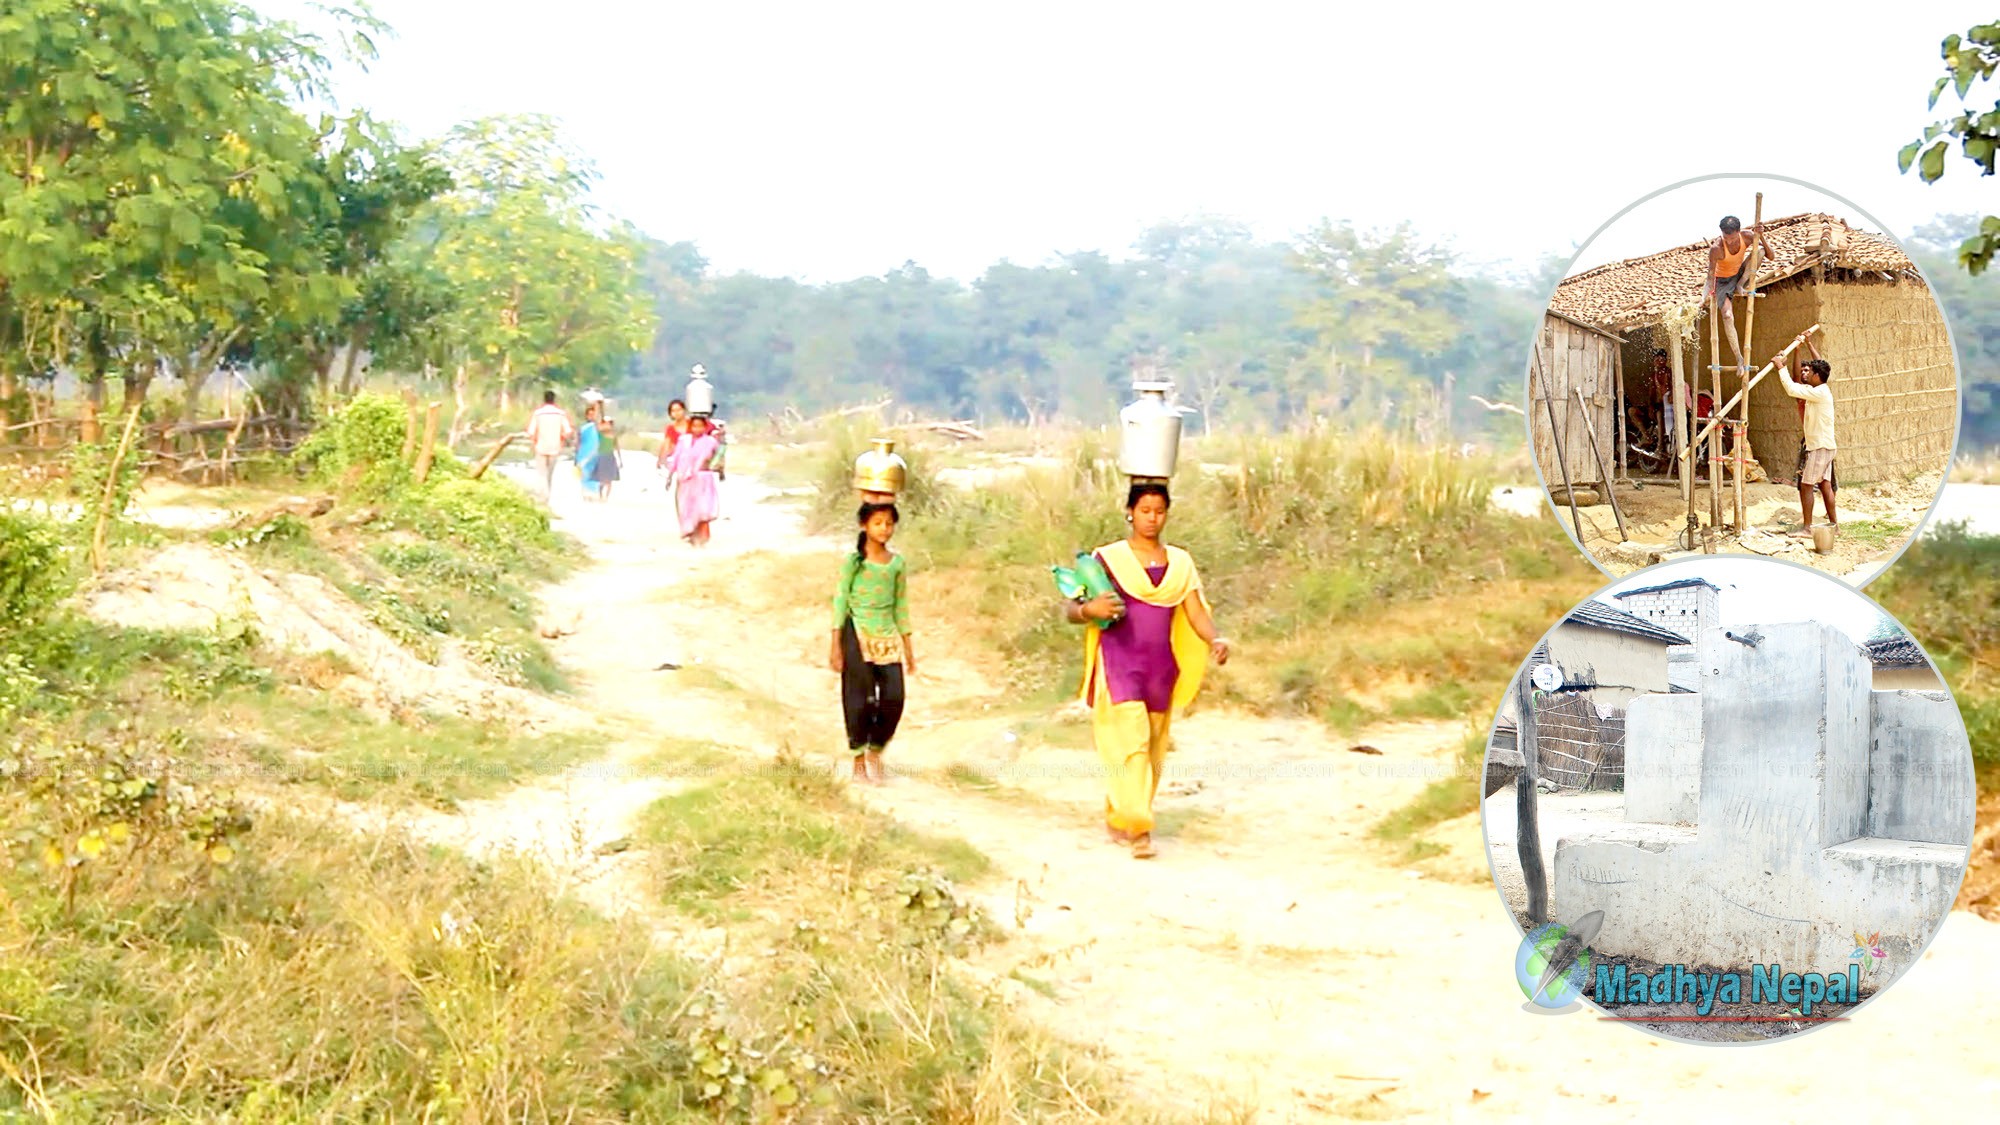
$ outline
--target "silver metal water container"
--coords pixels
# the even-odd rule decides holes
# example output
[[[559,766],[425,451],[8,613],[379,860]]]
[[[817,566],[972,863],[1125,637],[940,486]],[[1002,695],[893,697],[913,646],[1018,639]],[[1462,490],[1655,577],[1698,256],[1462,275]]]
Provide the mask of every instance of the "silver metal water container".
[[[1176,468],[1182,427],[1182,411],[1168,400],[1173,388],[1170,380],[1141,378],[1132,384],[1138,397],[1121,411],[1119,466],[1121,472],[1129,477],[1166,479],[1172,476]]]
[[[697,363],[692,369],[691,377],[684,394],[685,405],[690,415],[706,417],[712,415],[714,410],[713,388],[706,376],[705,368]]]

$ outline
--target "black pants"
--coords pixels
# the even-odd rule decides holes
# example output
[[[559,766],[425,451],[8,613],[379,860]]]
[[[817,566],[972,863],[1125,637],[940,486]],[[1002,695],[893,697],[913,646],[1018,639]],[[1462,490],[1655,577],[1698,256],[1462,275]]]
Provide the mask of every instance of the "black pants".
[[[884,749],[896,733],[905,705],[904,669],[901,664],[879,665],[865,661],[855,630],[850,622],[842,627],[841,642],[843,656],[842,693],[849,749],[857,754],[868,748]]]

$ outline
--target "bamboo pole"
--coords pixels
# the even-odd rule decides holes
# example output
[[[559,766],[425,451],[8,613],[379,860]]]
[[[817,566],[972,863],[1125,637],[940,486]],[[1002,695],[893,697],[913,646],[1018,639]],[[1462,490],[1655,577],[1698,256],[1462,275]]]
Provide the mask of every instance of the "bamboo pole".
[[[101,439],[101,429],[98,419],[98,404],[85,397],[80,407],[79,422],[79,440],[84,444],[94,444]]]
[[[1612,508],[1622,542],[1630,542],[1620,507],[1610,480],[1605,460],[1595,436],[1594,427],[1589,424],[1588,409],[1580,388],[1572,388],[1580,407],[1584,410],[1587,435],[1601,478],[1605,480],[1605,491]]]
[[[1547,370],[1540,363],[1540,350],[1538,346],[1534,351],[1532,358],[1534,373],[1542,384],[1542,400],[1551,425],[1551,441],[1564,483],[1576,538],[1579,547],[1585,550],[1574,486],[1571,481],[1551,399],[1551,391],[1547,384]]]
[[[1685,463],[1689,458],[1694,447],[1719,424],[1720,418],[1736,407],[1739,398],[1732,398],[1705,429],[1694,436],[1693,442],[1678,449],[1678,456]],[[1813,333],[1819,331],[1821,326],[1815,322],[1798,335],[1794,341],[1779,353],[1776,362],[1781,363]],[[1775,363],[1768,363],[1750,379],[1739,393],[1739,397],[1745,397],[1754,386],[1775,369]]]
[[[434,460],[439,418],[442,402],[432,402],[426,407],[421,451],[414,469],[414,478],[419,485],[426,481]]]
[[[116,496],[118,482],[124,459],[130,448],[141,411],[135,405],[130,411],[108,473],[92,535],[90,552],[93,575],[102,575],[108,562],[108,531],[112,503]]]
[[[1756,279],[1762,248],[1761,219],[1763,196],[1761,191],[1756,193],[1753,223],[1758,235],[1748,256],[1746,314],[1743,342],[1745,361],[1738,369],[1739,380],[1746,380],[1749,374],[1748,359],[1754,356],[1754,325],[1757,292]],[[1743,453],[1747,440],[1749,413],[1748,393],[1740,395],[1739,420],[1734,447],[1735,526],[1739,535],[1745,530],[1746,518]]]
[[[1721,464],[1720,437],[1711,424],[1707,446],[1710,473],[1709,478],[1710,505],[1709,533],[1703,540],[1705,552],[1714,553],[1714,535],[1722,523],[1721,488],[1720,476]],[[1711,362],[1709,366],[1711,399],[1712,404],[1721,402],[1719,335],[1720,319],[1718,306],[1708,310],[1711,328]],[[1722,416],[1722,412],[1714,411],[1712,406],[1711,422]]]
[[[1676,337],[1669,348],[1673,381],[1672,393],[1675,424],[1676,444],[1692,437],[1692,426],[1689,420],[1688,386],[1686,382],[1683,341]],[[1681,456],[1678,465],[1682,497],[1687,506],[1687,548],[1693,547],[1693,533],[1696,523],[1692,495],[1692,467],[1688,457]]]
[[[1622,367],[1622,348],[1612,345],[1613,360],[1614,408],[1617,418],[1617,442],[1616,446],[1617,480],[1621,483],[1629,479],[1627,468],[1626,391]]]

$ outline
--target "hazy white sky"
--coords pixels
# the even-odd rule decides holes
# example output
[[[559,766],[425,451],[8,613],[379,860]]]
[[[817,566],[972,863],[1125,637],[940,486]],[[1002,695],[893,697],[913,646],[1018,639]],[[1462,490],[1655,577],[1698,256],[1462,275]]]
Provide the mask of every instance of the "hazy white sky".
[[[1157,3],[636,3],[602,0],[374,0],[374,9],[400,31],[372,72],[345,82],[344,96],[430,135],[473,115],[534,111],[558,115],[604,173],[598,202],[660,238],[694,240],[717,267],[829,280],[883,272],[911,258],[937,273],[969,278],[1002,257],[1029,264],[1079,248],[1121,251],[1151,222],[1198,213],[1229,215],[1283,239],[1327,216],[1376,227],[1406,220],[1476,263],[1523,263],[1572,250],[1612,214],[1653,189],[1711,171],[1778,172],[1824,186],[1874,214],[1898,236],[1939,212],[2000,209],[2000,187],[1956,167],[1935,187],[1896,173],[1895,152],[1930,119],[1925,103],[1943,35],[1991,17],[1990,5],[1913,0],[1854,12],[1823,3],[1685,6],[1437,4]],[[1666,241],[1697,238],[1715,223],[1704,203]],[[307,0],[257,0],[276,15],[302,10]]]
[[[1615,607],[1620,605],[1615,593],[1696,577],[1703,578],[1720,588],[1719,606],[1723,623],[1748,625],[1820,621],[1841,631],[1860,643],[1873,633],[1883,614],[1869,599],[1837,579],[1812,569],[1750,558],[1716,557],[1665,565],[1615,583],[1597,598]]]

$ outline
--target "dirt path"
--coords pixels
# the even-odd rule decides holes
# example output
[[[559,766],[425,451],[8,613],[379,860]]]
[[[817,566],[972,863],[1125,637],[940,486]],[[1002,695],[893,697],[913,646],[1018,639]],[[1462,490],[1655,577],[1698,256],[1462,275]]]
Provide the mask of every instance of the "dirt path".
[[[988,955],[987,970],[1022,981],[1017,1002],[1068,1037],[1103,1044],[1145,1096],[1239,1120],[1542,1118],[1587,1112],[1600,1121],[1696,1116],[1908,1115],[1911,1089],[1976,1101],[2000,1096],[2000,1066],[1989,1050],[2000,1020],[1964,1000],[1997,982],[2000,926],[1956,912],[1918,970],[1848,1023],[1749,1050],[1671,1045],[1584,1015],[1528,1016],[1510,968],[1517,935],[1486,875],[1475,816],[1446,827],[1453,854],[1409,869],[1368,838],[1368,827],[1435,776],[1464,732],[1446,724],[1401,724],[1363,734],[1380,755],[1357,754],[1315,725],[1206,712],[1186,719],[1162,798],[1162,856],[1142,864],[1102,840],[1092,759],[1077,728],[1054,725],[1032,738],[990,684],[980,654],[943,651],[926,665],[893,756],[902,776],[862,798],[902,822],[964,838],[990,856],[1000,874],[979,890],[991,916],[1021,936]],[[608,762],[431,820],[426,835],[582,858],[570,866],[596,902],[649,910],[631,878],[638,857],[594,857],[654,797],[685,781],[633,767],[663,738],[695,739],[765,755],[788,745],[836,760],[839,720],[834,676],[820,667],[826,635],[817,595],[839,546],[802,536],[784,498],[732,479],[712,548],[698,552],[679,543],[659,493],[626,487],[612,505],[589,509],[558,495],[562,528],[589,544],[600,565],[548,594],[553,617],[575,613],[577,633],[556,643],[558,657],[579,670],[587,705],[632,735]],[[778,596],[802,582],[814,598]]]

